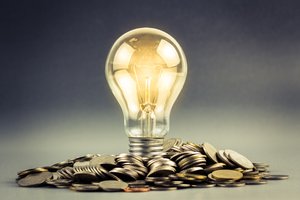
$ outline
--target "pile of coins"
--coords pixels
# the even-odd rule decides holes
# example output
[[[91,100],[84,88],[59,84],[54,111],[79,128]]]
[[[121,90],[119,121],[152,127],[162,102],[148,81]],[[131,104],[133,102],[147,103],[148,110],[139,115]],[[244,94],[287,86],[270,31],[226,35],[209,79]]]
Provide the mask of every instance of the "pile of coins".
[[[161,155],[152,157],[142,157],[124,153],[117,155],[110,155],[90,154],[54,164],[50,166],[40,167],[25,170],[18,173],[17,182],[19,186],[26,187],[45,186],[59,188],[68,188],[75,191],[97,191],[118,192],[116,191],[132,192],[162,191],[192,188],[231,187],[239,187],[247,185],[259,185],[266,184],[268,180],[279,180],[288,179],[288,175],[271,175],[269,169],[269,165],[264,163],[254,163],[239,153],[230,149],[222,150],[218,150],[213,146],[206,142],[200,145],[192,142],[184,142],[180,139],[176,138],[171,138],[164,141],[164,150]]]

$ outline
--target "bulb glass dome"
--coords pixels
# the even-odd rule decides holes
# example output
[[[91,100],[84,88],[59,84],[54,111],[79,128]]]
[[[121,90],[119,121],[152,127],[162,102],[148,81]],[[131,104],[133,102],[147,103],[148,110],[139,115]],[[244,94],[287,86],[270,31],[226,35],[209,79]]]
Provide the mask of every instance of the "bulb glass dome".
[[[139,28],[128,32],[121,36],[114,44],[109,53],[106,63],[106,77],[114,95],[118,101],[123,111],[125,131],[129,137],[137,138],[163,138],[169,130],[169,117],[171,109],[184,84],[187,72],[187,65],[185,56],[180,46],[172,36],[160,30],[152,28]]]

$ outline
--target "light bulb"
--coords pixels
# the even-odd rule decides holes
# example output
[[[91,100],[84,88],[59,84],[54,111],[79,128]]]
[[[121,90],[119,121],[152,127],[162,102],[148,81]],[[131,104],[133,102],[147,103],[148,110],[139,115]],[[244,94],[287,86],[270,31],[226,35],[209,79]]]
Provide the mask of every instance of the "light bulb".
[[[113,93],[122,108],[124,119],[125,130],[129,138],[129,152],[135,155],[148,156],[159,155],[163,149],[163,140],[169,129],[169,118],[171,109],[185,82],[187,71],[187,65],[184,53],[180,46],[175,39],[168,34],[160,30],[152,28],[139,28],[130,31],[121,36],[114,44],[109,53],[106,63],[106,78]]]

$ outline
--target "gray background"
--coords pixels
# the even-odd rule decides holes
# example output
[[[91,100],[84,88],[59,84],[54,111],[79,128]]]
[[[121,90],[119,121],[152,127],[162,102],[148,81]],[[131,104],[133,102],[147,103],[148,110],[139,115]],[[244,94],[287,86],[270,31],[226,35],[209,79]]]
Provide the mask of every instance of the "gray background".
[[[0,128],[1,183],[0,194],[6,199],[28,199],[73,198],[138,199],[169,198],[212,199],[216,198],[251,199],[298,199],[300,194],[299,189],[299,161],[300,98],[300,3],[296,1],[162,1],[128,1],[15,1],[1,1],[0,10],[0,68]],[[291,178],[286,181],[270,183],[266,186],[248,187],[233,189],[186,190],[171,192],[156,192],[141,194],[80,194],[63,190],[17,188],[14,182],[16,172],[23,169],[50,164],[76,156],[89,153],[115,154],[127,151],[127,138],[123,130],[123,117],[120,109],[109,88],[104,75],[104,65],[107,54],[113,43],[120,35],[134,28],[147,26],[162,29],[175,37],[185,51],[189,69],[186,83],[171,113],[171,130],[168,136],[201,143],[207,141],[219,148],[231,148],[244,154],[254,161],[264,161],[270,163],[274,173],[290,174]]]

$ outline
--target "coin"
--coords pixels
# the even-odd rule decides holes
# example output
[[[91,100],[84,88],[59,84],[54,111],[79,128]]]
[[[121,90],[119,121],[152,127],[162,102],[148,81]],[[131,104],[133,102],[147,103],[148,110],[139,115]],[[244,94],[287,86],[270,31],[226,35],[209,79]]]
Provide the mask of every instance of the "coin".
[[[191,167],[180,171],[180,173],[185,173],[196,174],[200,174],[204,172],[204,169],[201,167]]]
[[[207,166],[205,166],[207,167],[203,170],[208,173],[213,171],[222,169],[227,165],[223,163],[217,163]]]
[[[252,162],[244,156],[232,150],[225,150],[225,154],[228,155],[229,160],[231,161],[237,165],[245,169],[250,169],[254,168],[254,166]]]
[[[206,142],[202,144],[202,146],[203,150],[209,159],[215,163],[219,162],[218,161],[217,158],[217,149],[213,146],[210,144]]]
[[[89,165],[94,166],[99,166],[99,165],[109,170],[114,169],[112,168],[116,167],[115,157],[110,155],[100,155],[102,156],[98,156],[93,158],[89,161]]]
[[[202,150],[201,146],[195,143],[191,142],[188,142],[186,143],[181,146],[181,150],[186,151],[193,151],[200,152]]]
[[[91,184],[86,184],[74,185],[74,184],[69,188],[72,190],[74,190],[80,192],[87,192],[96,191],[100,190],[99,186]]]
[[[242,178],[243,176],[244,175],[240,172],[234,170],[230,170],[225,169],[221,170],[217,170],[212,172],[212,177],[218,180],[238,180]]]
[[[146,185],[146,181],[144,180],[135,180],[137,181],[129,182],[128,181],[128,185],[131,186],[145,185]]]
[[[16,174],[20,177],[24,177],[30,174],[41,172],[46,172],[49,170],[43,167],[36,167],[38,168],[34,168],[21,171]]]
[[[175,162],[167,158],[162,157],[160,156],[156,156],[158,157],[153,157],[153,158],[148,160],[147,165],[149,168],[150,169],[147,175],[147,177],[167,176],[171,174],[174,174],[176,171],[177,166]]]
[[[177,173],[176,176],[178,177],[177,180],[180,180],[185,182],[183,183],[194,184],[202,183],[204,179],[202,178],[204,177],[198,177],[202,175],[197,176],[193,176],[193,174],[187,174]]]
[[[206,164],[206,159],[201,156],[203,155],[199,154],[194,154],[196,155],[191,155],[186,157],[182,159],[178,162],[179,167],[183,170],[189,168],[194,167],[198,166],[196,167],[202,166]]]
[[[59,162],[49,166],[39,167],[29,169],[18,172],[18,176],[16,180],[19,185],[24,187],[48,185],[58,188],[70,188],[71,190],[84,192],[93,191],[115,191],[134,192],[161,191],[173,190],[187,188],[208,188],[216,186],[216,184],[220,187],[240,187],[246,185],[260,185],[265,184],[270,180],[281,180],[288,179],[289,175],[274,175],[270,173],[268,164],[261,162],[252,162],[244,156],[232,150],[221,150],[217,151],[212,145],[206,142],[201,145],[193,142],[184,142],[178,138],[171,138],[164,141],[164,148],[166,152],[154,156],[144,157],[123,153],[116,155],[111,155],[89,154],[75,158]]]
[[[166,181],[170,180],[170,178],[166,176],[164,177],[146,177],[145,179],[146,183],[148,181]]]
[[[260,172],[269,172],[267,168],[259,167],[260,168],[256,167],[255,169]]]
[[[227,166],[231,167],[235,167],[235,165],[230,161],[229,160],[224,154],[224,150],[220,150],[217,152],[217,156],[219,159],[220,160],[226,164]]]
[[[50,179],[46,180],[46,182],[49,186],[50,185],[57,187],[63,187],[61,186],[67,187],[71,185],[73,181],[74,180],[66,179],[58,179],[50,180],[52,179],[48,180]]]
[[[163,145],[163,151],[170,151],[172,147],[176,145],[177,144],[179,139],[175,138],[168,138],[170,139],[165,139]]]
[[[150,187],[128,187],[123,190],[126,192],[149,192],[150,191]]]
[[[96,174],[92,172],[85,171],[83,172],[78,172],[74,173],[74,179],[80,182],[88,183],[97,181],[98,180],[99,180],[96,175]]]
[[[158,168],[156,168],[150,171],[147,176],[149,177],[154,176],[167,176],[171,174],[174,174],[176,171],[176,169],[170,166],[164,165],[162,166],[161,166]]]
[[[139,176],[137,172],[129,169],[117,167],[115,168],[109,172],[114,175],[120,179],[124,181],[133,181],[137,180]]]
[[[179,189],[190,188],[191,186],[191,185],[187,183],[183,183],[181,184],[177,184],[173,186],[175,186]]]
[[[242,180],[242,182],[243,182],[247,185],[258,185],[267,184],[267,181],[261,180]]]
[[[143,162],[144,162],[141,157],[137,156],[133,156],[125,154],[118,155],[116,159],[117,165],[122,166],[127,164],[131,164],[135,166],[141,167],[145,167]]]
[[[175,180],[177,181],[173,181],[169,182],[173,185],[177,185],[185,183],[183,181]]]
[[[57,171],[57,174],[59,178],[62,178],[73,179],[74,171],[73,167],[65,167]]]
[[[185,173],[186,177],[196,178],[194,179],[198,180],[204,180],[208,177],[204,175],[200,175],[192,174],[187,173],[186,175]]]
[[[269,164],[263,163],[254,162],[253,165],[258,168],[268,168],[269,166]]]
[[[196,154],[200,154],[199,152],[187,151],[183,152],[180,152],[176,153],[169,158],[172,160],[178,162],[182,159],[186,157],[187,156]]]
[[[246,180],[258,180],[262,178],[262,176],[261,176],[257,174],[258,175],[243,175],[243,179]]]
[[[177,190],[177,187],[151,187],[150,189],[153,191],[164,191]]]
[[[245,170],[241,173],[244,173],[242,174],[246,176],[249,175],[259,175],[259,171],[253,170],[255,171],[250,170],[252,171],[245,171]]]
[[[129,186],[128,185],[126,182],[120,181],[110,180],[106,180],[108,181],[103,181],[99,183],[99,186],[102,190],[107,191],[115,192],[116,191],[122,191]]]
[[[89,166],[90,162],[88,161],[78,161],[74,163],[73,166],[74,167],[80,167]]]
[[[289,178],[289,176],[287,175],[266,175],[268,176],[264,176],[263,179],[272,180],[284,180]]]
[[[216,186],[216,184],[214,183],[203,183],[199,184],[192,184],[191,187],[196,188],[211,188]]]
[[[50,172],[40,172],[38,173],[30,174],[25,177],[21,179],[17,182],[19,186],[26,187],[39,186],[43,184],[49,179],[52,177],[52,173]]]
[[[218,183],[217,186],[222,187],[241,187],[247,185],[245,183],[241,182],[235,182],[231,183]]]

